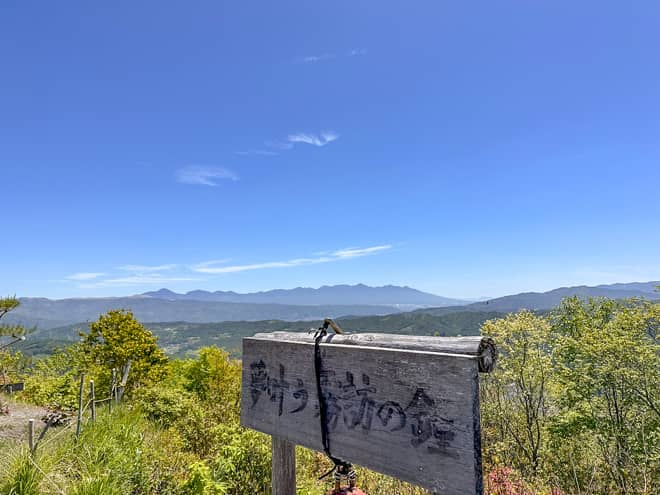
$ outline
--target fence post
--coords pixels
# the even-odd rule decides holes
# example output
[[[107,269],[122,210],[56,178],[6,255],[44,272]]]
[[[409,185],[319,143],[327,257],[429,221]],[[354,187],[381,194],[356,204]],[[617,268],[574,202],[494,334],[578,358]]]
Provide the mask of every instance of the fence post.
[[[296,491],[295,445],[280,437],[276,436],[272,436],[272,495],[295,495]]]
[[[120,383],[117,389],[117,400],[118,402],[122,400],[126,384],[127,384],[128,377],[131,367],[132,361],[128,360],[122,368],[122,378]]]
[[[30,454],[32,455],[34,452],[35,447],[34,442],[34,419],[29,419],[28,426],[28,439]]]
[[[113,367],[112,372],[112,376],[111,389],[110,400],[111,404],[114,400],[116,403],[117,395],[116,387],[117,385],[117,369]]]
[[[76,439],[78,438],[81,432],[82,419],[83,409],[83,405],[84,383],[85,375],[86,374],[82,373],[80,378],[79,393],[78,414],[77,418],[76,435]]]
[[[90,389],[91,417],[92,421],[96,421],[96,412],[95,391],[95,387],[94,380],[90,380]]]

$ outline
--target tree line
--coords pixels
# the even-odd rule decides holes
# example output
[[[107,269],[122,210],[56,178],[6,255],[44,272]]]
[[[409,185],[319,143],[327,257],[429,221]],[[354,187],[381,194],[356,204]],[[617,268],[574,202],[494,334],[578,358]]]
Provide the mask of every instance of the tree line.
[[[496,371],[481,377],[481,409],[485,483],[488,495],[660,494],[660,304],[639,300],[622,301],[568,298],[556,310],[540,315],[526,310],[483,323],[482,332],[495,338],[500,354]],[[75,344],[62,348],[45,358],[33,360],[7,348],[0,350],[0,368],[5,379],[25,381],[25,389],[17,400],[64,409],[74,407],[77,395],[77,379],[83,371],[104,391],[110,384],[111,370],[131,361],[131,371],[126,389],[126,403],[113,421],[102,418],[84,431],[81,444],[63,439],[41,453],[41,471],[58,470],[66,474],[59,477],[68,493],[99,493],[225,494],[268,493],[270,486],[270,438],[239,426],[241,363],[219,347],[205,347],[189,359],[169,359],[158,345],[157,338],[127,311],[115,310],[101,316]],[[0,439],[0,447],[13,451],[10,461],[0,463],[0,492],[13,494],[50,493],[44,476],[27,464],[21,450]],[[326,486],[317,477],[329,468],[323,455],[298,448],[299,494],[322,494]],[[426,491],[366,470],[360,470],[360,485],[370,494],[422,495]],[[34,471],[34,491],[25,490],[25,475]],[[0,313],[11,311],[17,303],[0,299]],[[110,458],[116,467],[111,477],[103,467]],[[17,334],[21,329],[4,327],[0,334]]]

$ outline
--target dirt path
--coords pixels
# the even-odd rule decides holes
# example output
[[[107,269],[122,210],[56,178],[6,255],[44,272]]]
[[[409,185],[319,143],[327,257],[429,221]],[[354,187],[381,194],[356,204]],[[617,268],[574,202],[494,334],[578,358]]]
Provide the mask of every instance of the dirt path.
[[[5,440],[20,442],[27,442],[28,434],[28,425],[29,419],[35,419],[35,433],[40,432],[45,426],[41,419],[48,411],[45,408],[13,402],[2,398],[2,403],[8,405],[9,411],[9,415],[0,414],[0,441]]]

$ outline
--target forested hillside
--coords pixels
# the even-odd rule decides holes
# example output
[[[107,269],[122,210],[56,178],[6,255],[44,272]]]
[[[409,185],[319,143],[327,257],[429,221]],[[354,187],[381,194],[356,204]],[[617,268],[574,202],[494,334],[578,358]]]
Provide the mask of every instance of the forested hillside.
[[[214,323],[168,322],[149,322],[144,324],[159,338],[159,343],[168,355],[182,357],[193,353],[201,347],[214,345],[225,349],[235,356],[240,355],[241,339],[259,332],[283,331],[308,331],[315,323],[318,327],[318,321],[301,321],[263,320],[261,321],[229,321]],[[377,332],[405,334],[450,336],[461,335],[478,335],[482,322],[505,314],[494,312],[465,311],[436,315],[419,312],[409,312],[379,316],[352,317],[340,318],[336,320],[347,332]],[[54,348],[65,346],[77,341],[81,331],[88,331],[88,323],[81,323],[49,329],[31,331],[28,339],[17,348],[30,355],[42,355],[51,353]]]
[[[133,361],[123,400],[111,410],[101,405],[95,422],[85,410],[81,436],[76,442],[72,427],[52,427],[31,457],[25,448],[27,438],[0,437],[0,493],[20,495],[45,494],[267,494],[270,489],[270,438],[239,426],[240,362],[216,346],[202,347],[197,355],[183,359],[168,358],[160,340],[129,312],[111,311],[85,328],[81,339],[48,357],[29,360],[16,351],[0,350],[0,365],[8,382],[25,381],[25,390],[12,397],[1,396],[6,419],[24,404],[35,404],[66,412],[77,407],[79,376],[94,380],[99,398],[108,394],[112,380],[111,368]],[[524,311],[507,315],[492,315],[480,325],[481,331],[495,339],[501,355],[495,372],[481,376],[481,404],[484,481],[487,495],[656,494],[660,489],[660,304],[636,301],[568,299],[545,315]],[[319,495],[325,492],[328,482],[317,480],[330,466],[323,455],[298,448],[298,493]],[[358,473],[359,484],[369,495],[423,495],[423,490],[361,468]],[[437,332],[436,317],[395,315],[377,321],[382,329],[414,333]],[[371,319],[342,320],[346,330],[375,330]],[[261,322],[261,331],[280,330],[284,322]],[[3,327],[2,334],[20,332],[17,327]]]

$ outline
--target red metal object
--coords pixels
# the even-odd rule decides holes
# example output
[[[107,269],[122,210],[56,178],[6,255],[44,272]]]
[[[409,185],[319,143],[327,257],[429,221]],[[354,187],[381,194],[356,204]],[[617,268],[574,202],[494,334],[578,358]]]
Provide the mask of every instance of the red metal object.
[[[353,488],[344,487],[344,488],[337,489],[327,492],[327,495],[367,495],[360,489],[355,487]]]

